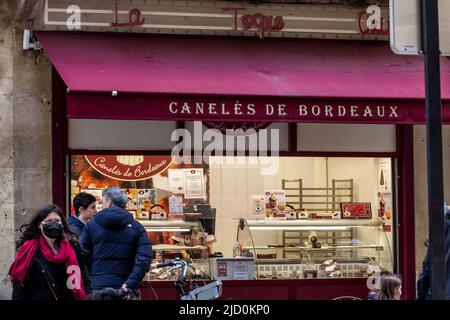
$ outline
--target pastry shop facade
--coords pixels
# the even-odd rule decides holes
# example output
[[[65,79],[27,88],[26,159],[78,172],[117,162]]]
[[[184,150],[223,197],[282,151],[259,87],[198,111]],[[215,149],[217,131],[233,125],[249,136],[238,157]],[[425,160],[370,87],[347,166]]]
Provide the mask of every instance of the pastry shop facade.
[[[367,35],[368,39],[319,39],[318,33],[308,39],[299,26],[289,26],[297,21],[277,7],[245,5],[247,16],[234,9],[224,0],[220,13],[235,22],[227,35],[217,28],[206,34],[179,35],[183,29],[173,27],[174,32],[135,31],[141,28],[156,28],[141,19],[156,19],[163,9],[177,13],[170,6],[160,9],[144,8],[127,15],[131,7],[116,9],[113,21],[104,30],[88,29],[89,22],[77,31],[58,30],[55,23],[36,27],[34,34],[53,66],[52,80],[53,200],[72,213],[71,201],[78,192],[88,192],[97,197],[100,209],[102,189],[114,186],[122,188],[129,198],[127,209],[146,229],[153,244],[154,261],[142,287],[143,299],[178,299],[173,283],[176,273],[154,267],[156,263],[176,258],[187,259],[192,265],[191,277],[196,280],[223,279],[223,299],[365,299],[381,273],[390,272],[402,275],[404,298],[413,299],[415,295],[413,125],[425,122],[423,60],[419,57],[393,55],[382,29]],[[443,120],[450,123],[450,82],[443,79]],[[57,2],[46,1],[46,22],[56,20]],[[258,19],[272,15],[271,29],[258,27]],[[309,7],[295,6],[294,14],[305,15]],[[342,19],[351,14],[361,18],[353,8],[342,12]],[[212,19],[219,14],[205,9],[202,14]],[[448,73],[450,63],[442,60],[442,69]],[[126,23],[127,33],[121,32],[119,21]]]

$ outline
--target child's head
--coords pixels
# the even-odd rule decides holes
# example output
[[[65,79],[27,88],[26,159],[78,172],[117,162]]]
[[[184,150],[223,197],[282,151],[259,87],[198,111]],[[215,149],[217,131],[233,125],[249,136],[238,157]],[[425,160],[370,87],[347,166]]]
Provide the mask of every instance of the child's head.
[[[401,288],[402,290],[402,283],[400,278],[394,275],[384,275],[381,277],[380,284],[380,291],[378,296],[378,300],[400,300],[401,295],[402,293]]]

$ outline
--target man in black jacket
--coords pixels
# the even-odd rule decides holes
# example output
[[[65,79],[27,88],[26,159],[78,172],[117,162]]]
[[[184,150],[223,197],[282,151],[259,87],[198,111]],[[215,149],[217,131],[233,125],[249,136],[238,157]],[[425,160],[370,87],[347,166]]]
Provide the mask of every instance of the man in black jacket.
[[[423,267],[422,271],[419,276],[417,282],[417,300],[432,300],[431,281],[431,262],[430,243],[428,238],[425,243],[425,246],[427,246],[427,252],[423,262]],[[450,207],[446,203],[444,206],[444,213],[445,235],[445,260],[446,266],[447,282],[446,299],[450,301]]]
[[[103,209],[91,220],[87,223],[81,234],[81,241],[84,249],[90,252],[89,267],[92,289],[99,290],[107,287],[129,289],[135,293],[140,283],[150,268],[152,257],[152,247],[145,229],[140,223],[133,219],[132,215],[125,209],[128,199],[118,186],[103,191]]]
[[[419,276],[417,280],[417,300],[431,300],[431,277],[430,254],[430,246],[429,241],[427,238],[424,244],[427,248],[426,256],[423,261],[422,267],[422,271]]]

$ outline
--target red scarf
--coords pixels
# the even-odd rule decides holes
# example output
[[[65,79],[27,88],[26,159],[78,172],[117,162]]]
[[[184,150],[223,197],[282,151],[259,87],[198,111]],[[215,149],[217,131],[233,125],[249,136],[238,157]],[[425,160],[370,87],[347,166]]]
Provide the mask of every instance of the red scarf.
[[[67,270],[68,277],[73,277],[75,272],[73,269],[80,270],[79,267],[75,252],[67,239],[63,238],[57,255],[55,255],[52,249],[43,236],[41,235],[36,239],[28,240],[23,244],[10,268],[9,273],[8,273],[14,281],[22,282],[28,277],[28,272],[36,257],[37,250],[40,249],[45,259],[49,262],[59,264],[64,263]],[[78,273],[79,282],[78,289],[76,285],[71,288],[75,300],[85,300],[85,293],[81,273]],[[74,284],[78,284],[76,280]]]

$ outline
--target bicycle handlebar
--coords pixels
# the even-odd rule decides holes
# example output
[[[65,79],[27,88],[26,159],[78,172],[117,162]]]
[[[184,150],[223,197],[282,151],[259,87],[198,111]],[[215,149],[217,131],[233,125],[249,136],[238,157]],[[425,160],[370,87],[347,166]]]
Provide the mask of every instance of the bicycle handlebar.
[[[188,270],[188,263],[183,260],[180,260],[178,257],[177,259],[170,261],[166,263],[157,264],[156,267],[159,268],[170,266],[173,266],[172,270],[175,269],[182,268],[182,271],[180,275],[179,279],[181,279],[185,278]]]
[[[182,268],[182,270],[179,275],[175,283],[176,288],[181,300],[206,300],[217,299],[221,295],[222,291],[222,284],[220,280],[214,281],[211,283],[200,287],[196,284],[191,283],[191,279],[187,282],[185,282],[187,273],[189,266],[195,270],[195,268],[191,267],[186,261],[176,258],[177,259],[164,263],[156,264],[156,268],[172,267],[168,272],[170,273],[172,270]],[[184,289],[187,285],[187,291]]]
[[[158,264],[157,263],[156,268],[161,268],[169,266],[173,266],[175,265],[173,261],[170,261],[170,262]]]

